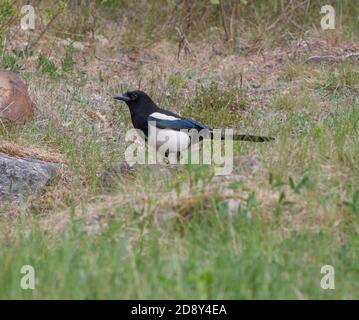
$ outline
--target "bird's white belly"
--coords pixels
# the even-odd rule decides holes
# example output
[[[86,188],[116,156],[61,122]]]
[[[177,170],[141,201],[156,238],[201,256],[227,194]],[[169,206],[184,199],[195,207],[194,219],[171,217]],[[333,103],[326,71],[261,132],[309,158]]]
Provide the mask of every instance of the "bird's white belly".
[[[149,128],[149,136],[150,134],[149,141],[151,143],[155,143],[157,149],[161,148],[161,149],[165,151],[167,150],[171,153],[180,152],[188,148],[190,141],[188,134],[184,132],[167,129],[161,129],[155,128],[150,125]],[[154,135],[156,137],[154,140]]]

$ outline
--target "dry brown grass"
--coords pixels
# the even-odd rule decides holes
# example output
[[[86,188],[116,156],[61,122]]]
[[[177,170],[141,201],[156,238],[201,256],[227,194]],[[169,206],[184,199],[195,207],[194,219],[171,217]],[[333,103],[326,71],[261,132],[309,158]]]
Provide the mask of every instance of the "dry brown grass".
[[[59,153],[52,150],[47,149],[43,149],[32,147],[26,147],[7,142],[0,141],[0,151],[10,156],[35,159],[44,161],[56,163],[66,163],[66,161],[63,156],[63,155]]]

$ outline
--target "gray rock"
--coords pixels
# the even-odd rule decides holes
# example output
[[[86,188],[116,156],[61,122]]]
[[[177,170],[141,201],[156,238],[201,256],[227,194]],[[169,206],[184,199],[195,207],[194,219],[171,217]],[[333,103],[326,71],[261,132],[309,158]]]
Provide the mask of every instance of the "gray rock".
[[[28,196],[38,194],[56,174],[56,166],[53,164],[38,160],[26,159],[12,157],[0,152],[0,205],[6,202],[9,202],[14,205],[19,205],[23,203]]]
[[[87,221],[85,226],[84,227],[84,232],[89,235],[96,235],[100,233],[102,228],[100,222],[94,217],[93,217],[88,221]]]

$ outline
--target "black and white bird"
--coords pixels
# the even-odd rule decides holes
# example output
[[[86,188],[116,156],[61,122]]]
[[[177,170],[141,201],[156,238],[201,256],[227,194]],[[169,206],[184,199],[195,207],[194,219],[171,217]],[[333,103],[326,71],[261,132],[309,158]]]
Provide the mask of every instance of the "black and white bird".
[[[182,117],[172,112],[159,108],[145,92],[137,90],[125,92],[127,93],[114,96],[114,99],[124,101],[128,105],[130,112],[132,121],[134,128],[141,130],[144,134],[146,138],[151,134],[151,130],[155,129],[157,136],[157,142],[166,141],[168,142],[169,148],[166,153],[166,157],[169,152],[176,152],[178,153],[189,147],[191,143],[191,136],[185,131],[193,130],[197,130],[198,132],[204,129],[207,129],[211,137],[213,137],[212,130],[210,127],[200,122],[190,119]],[[265,142],[275,140],[271,137],[256,136],[244,134],[233,134],[233,140],[239,140],[257,142]],[[222,134],[222,139],[224,139],[226,135]]]

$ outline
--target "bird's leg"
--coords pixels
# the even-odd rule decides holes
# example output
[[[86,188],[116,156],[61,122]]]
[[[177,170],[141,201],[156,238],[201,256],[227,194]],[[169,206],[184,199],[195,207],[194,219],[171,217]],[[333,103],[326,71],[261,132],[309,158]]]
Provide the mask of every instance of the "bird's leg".
[[[177,164],[180,164],[181,157],[181,153],[179,152],[177,152]]]
[[[164,159],[163,159],[165,163],[165,164],[169,165],[170,163],[169,158],[168,160],[169,154],[169,150],[166,150],[164,157]]]

